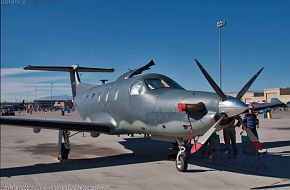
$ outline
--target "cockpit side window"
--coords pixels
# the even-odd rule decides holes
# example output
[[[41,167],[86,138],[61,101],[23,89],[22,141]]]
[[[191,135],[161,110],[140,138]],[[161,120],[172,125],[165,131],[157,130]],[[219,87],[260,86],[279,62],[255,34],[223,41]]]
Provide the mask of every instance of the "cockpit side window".
[[[152,90],[162,88],[169,88],[184,89],[174,81],[170,79],[164,78],[148,78],[150,79],[145,79],[145,82],[148,88],[148,89]]]
[[[141,95],[145,93],[146,89],[144,83],[142,81],[139,81],[135,82],[132,86],[130,90],[130,95]]]
[[[145,79],[145,81],[149,89],[153,90],[154,89],[164,88],[168,88],[169,86],[166,82],[161,79]]]
[[[166,83],[171,87],[169,88],[182,89],[184,90],[184,88],[178,84],[178,83],[173,80],[169,78],[165,78],[162,80],[166,81]]]

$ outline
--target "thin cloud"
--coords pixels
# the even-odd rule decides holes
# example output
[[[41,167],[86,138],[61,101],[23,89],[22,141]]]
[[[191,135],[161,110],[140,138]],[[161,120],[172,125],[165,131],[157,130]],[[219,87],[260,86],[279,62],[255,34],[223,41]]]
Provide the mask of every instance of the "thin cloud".
[[[28,94],[28,100],[30,101],[35,99],[35,97],[39,98],[51,95],[51,87],[52,85],[53,95],[71,95],[71,86],[69,76],[67,73],[57,73],[53,75],[49,72],[41,71],[31,71],[23,70],[23,68],[1,68],[1,101],[13,101],[18,100],[27,99],[27,92]],[[98,82],[96,79],[101,77],[99,75],[89,76],[85,75],[81,77],[83,82]],[[40,76],[32,76],[30,72],[42,72]],[[25,76],[22,75],[25,73]]]
[[[52,88],[54,95],[70,95],[71,93],[70,85],[69,80],[67,76],[30,76],[22,77],[16,76],[4,77],[1,74],[1,101],[15,101],[16,97],[19,99],[27,99],[27,91],[29,96],[28,100],[32,100],[35,99],[35,92],[38,98],[52,94],[51,93],[51,83],[53,83]],[[15,70],[17,71],[5,70],[7,71],[5,76],[19,74],[23,72]]]
[[[22,68],[1,68],[1,77],[12,75],[14,75],[26,73],[38,72],[42,72],[44,71],[39,71],[25,70]]]
[[[1,56],[1,60],[6,60],[15,58],[15,56],[11,54],[12,55],[5,56]]]

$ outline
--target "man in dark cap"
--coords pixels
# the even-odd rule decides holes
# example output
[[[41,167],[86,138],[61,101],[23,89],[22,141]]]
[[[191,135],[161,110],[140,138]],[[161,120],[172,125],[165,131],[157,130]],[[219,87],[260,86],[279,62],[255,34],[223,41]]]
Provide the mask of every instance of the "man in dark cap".
[[[249,113],[245,114],[244,119],[244,123],[245,127],[249,128],[258,139],[257,127],[258,129],[259,127],[259,119],[256,117],[258,116],[254,113],[254,109],[251,105],[249,108]]]

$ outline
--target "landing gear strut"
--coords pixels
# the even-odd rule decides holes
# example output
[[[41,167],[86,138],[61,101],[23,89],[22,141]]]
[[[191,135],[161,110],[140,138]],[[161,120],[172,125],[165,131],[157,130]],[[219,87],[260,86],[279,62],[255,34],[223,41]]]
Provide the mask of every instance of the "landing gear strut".
[[[186,171],[188,167],[188,163],[186,151],[186,147],[184,145],[184,141],[183,141],[179,139],[177,139],[178,146],[179,150],[176,158],[176,166],[177,170],[181,172],[185,172]]]
[[[57,157],[59,161],[66,160],[68,159],[68,157],[70,150],[70,143],[69,138],[70,132],[66,130],[59,130],[58,143],[59,153],[58,157]]]

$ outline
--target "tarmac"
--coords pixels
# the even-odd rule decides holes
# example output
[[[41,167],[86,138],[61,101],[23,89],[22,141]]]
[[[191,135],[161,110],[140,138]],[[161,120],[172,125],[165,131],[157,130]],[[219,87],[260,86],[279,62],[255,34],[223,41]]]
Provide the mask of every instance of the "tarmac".
[[[222,150],[223,144],[222,132],[218,132],[221,143],[220,150],[215,153],[213,163],[199,153],[190,156],[189,161],[188,171],[183,173],[176,171],[174,159],[168,159],[172,145],[168,143],[147,139],[142,135],[136,135],[132,137],[125,135],[119,136],[101,135],[96,138],[91,137],[89,133],[79,133],[70,138],[71,142],[70,160],[59,163],[56,158],[58,152],[57,147],[58,131],[52,130],[43,130],[38,134],[33,133],[31,128],[16,127],[1,125],[1,190],[44,189],[68,189],[72,190],[121,189],[133,190],[140,189],[213,189],[290,189],[290,111],[278,110],[272,113],[273,118],[269,120],[260,117],[260,127],[258,131],[260,139],[268,153],[260,156],[243,154],[240,135],[241,128],[236,130],[239,153],[236,159],[228,159]],[[68,120],[81,120],[73,113],[62,116],[57,112],[46,113],[40,112],[31,114],[22,113],[14,117],[38,118]]]

